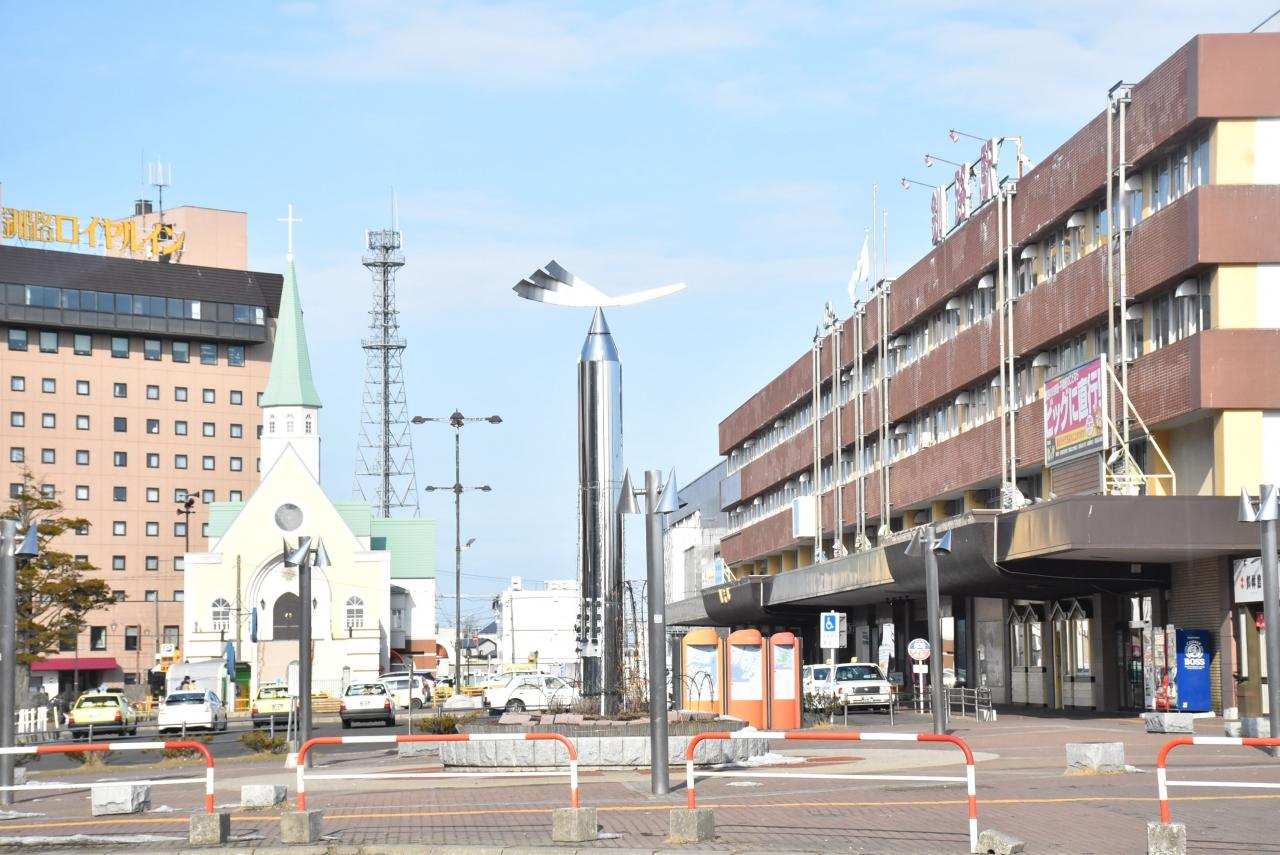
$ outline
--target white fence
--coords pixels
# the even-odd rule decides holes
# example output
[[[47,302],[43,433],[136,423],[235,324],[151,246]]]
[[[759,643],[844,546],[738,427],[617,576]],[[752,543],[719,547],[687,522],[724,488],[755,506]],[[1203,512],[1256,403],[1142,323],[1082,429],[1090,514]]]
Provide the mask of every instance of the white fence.
[[[55,711],[47,706],[19,709],[16,714],[16,734],[20,737],[33,737],[40,740],[57,738],[58,734],[58,724]]]

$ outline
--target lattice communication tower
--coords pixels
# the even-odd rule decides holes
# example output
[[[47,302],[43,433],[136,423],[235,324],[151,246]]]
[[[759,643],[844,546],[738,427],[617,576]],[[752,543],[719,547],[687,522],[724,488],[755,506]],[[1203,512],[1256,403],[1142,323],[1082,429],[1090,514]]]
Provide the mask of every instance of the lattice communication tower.
[[[402,363],[405,340],[400,336],[395,294],[395,272],[405,264],[400,231],[393,229],[366,232],[367,253],[361,261],[372,274],[373,296],[368,337],[362,340],[366,361],[360,434],[358,442],[354,494],[371,504],[379,517],[420,513]]]

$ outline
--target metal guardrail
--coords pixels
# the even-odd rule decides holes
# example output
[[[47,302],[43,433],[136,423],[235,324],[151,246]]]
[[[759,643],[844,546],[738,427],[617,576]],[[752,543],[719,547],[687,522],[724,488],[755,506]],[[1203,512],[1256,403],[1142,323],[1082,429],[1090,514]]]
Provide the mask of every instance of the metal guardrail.
[[[1265,783],[1197,780],[1168,781],[1166,767],[1168,755],[1174,748],[1184,745],[1219,745],[1265,747],[1280,747],[1280,738],[1242,737],[1179,737],[1171,740],[1162,747],[1157,758],[1157,784],[1161,823],[1170,824],[1170,813],[1168,801],[1168,788],[1172,786],[1187,787],[1207,787],[1269,789],[1280,789],[1280,783]]]

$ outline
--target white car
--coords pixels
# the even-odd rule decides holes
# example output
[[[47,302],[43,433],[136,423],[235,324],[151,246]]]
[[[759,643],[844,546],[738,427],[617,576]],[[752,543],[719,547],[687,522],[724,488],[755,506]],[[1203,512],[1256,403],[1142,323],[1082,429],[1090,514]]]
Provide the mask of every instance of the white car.
[[[578,700],[578,692],[571,684],[559,677],[543,674],[511,674],[501,685],[486,689],[483,696],[485,706],[510,712],[521,712],[527,709],[545,709],[549,707],[568,707]]]
[[[402,709],[409,708],[415,711],[425,706],[429,706],[434,693],[434,686],[424,673],[415,672],[412,678],[417,691],[410,693],[410,677],[408,672],[392,672],[380,675],[377,680],[386,685],[394,696],[397,707]]]
[[[353,723],[375,721],[393,728],[396,724],[394,703],[392,694],[382,682],[373,683],[358,683],[348,686],[340,699],[339,713],[343,730],[351,728]]]
[[[822,706],[823,702],[835,695],[835,689],[833,681],[833,666],[824,664],[802,666],[802,694],[810,708],[816,708]]]
[[[228,721],[227,707],[215,693],[205,690],[180,690],[171,693],[164,700],[158,712],[158,725],[160,733],[195,729],[226,730]]]
[[[834,681],[835,694],[845,707],[880,707],[887,710],[893,702],[892,687],[877,665],[869,663],[851,663],[835,666]]]

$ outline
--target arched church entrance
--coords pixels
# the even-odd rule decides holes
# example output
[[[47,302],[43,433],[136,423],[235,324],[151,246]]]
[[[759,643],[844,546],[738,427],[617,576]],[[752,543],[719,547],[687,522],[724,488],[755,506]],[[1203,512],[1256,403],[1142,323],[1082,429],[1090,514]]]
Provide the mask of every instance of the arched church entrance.
[[[297,594],[285,592],[276,601],[273,608],[273,638],[278,641],[283,640],[298,640],[300,636],[301,601]]]

